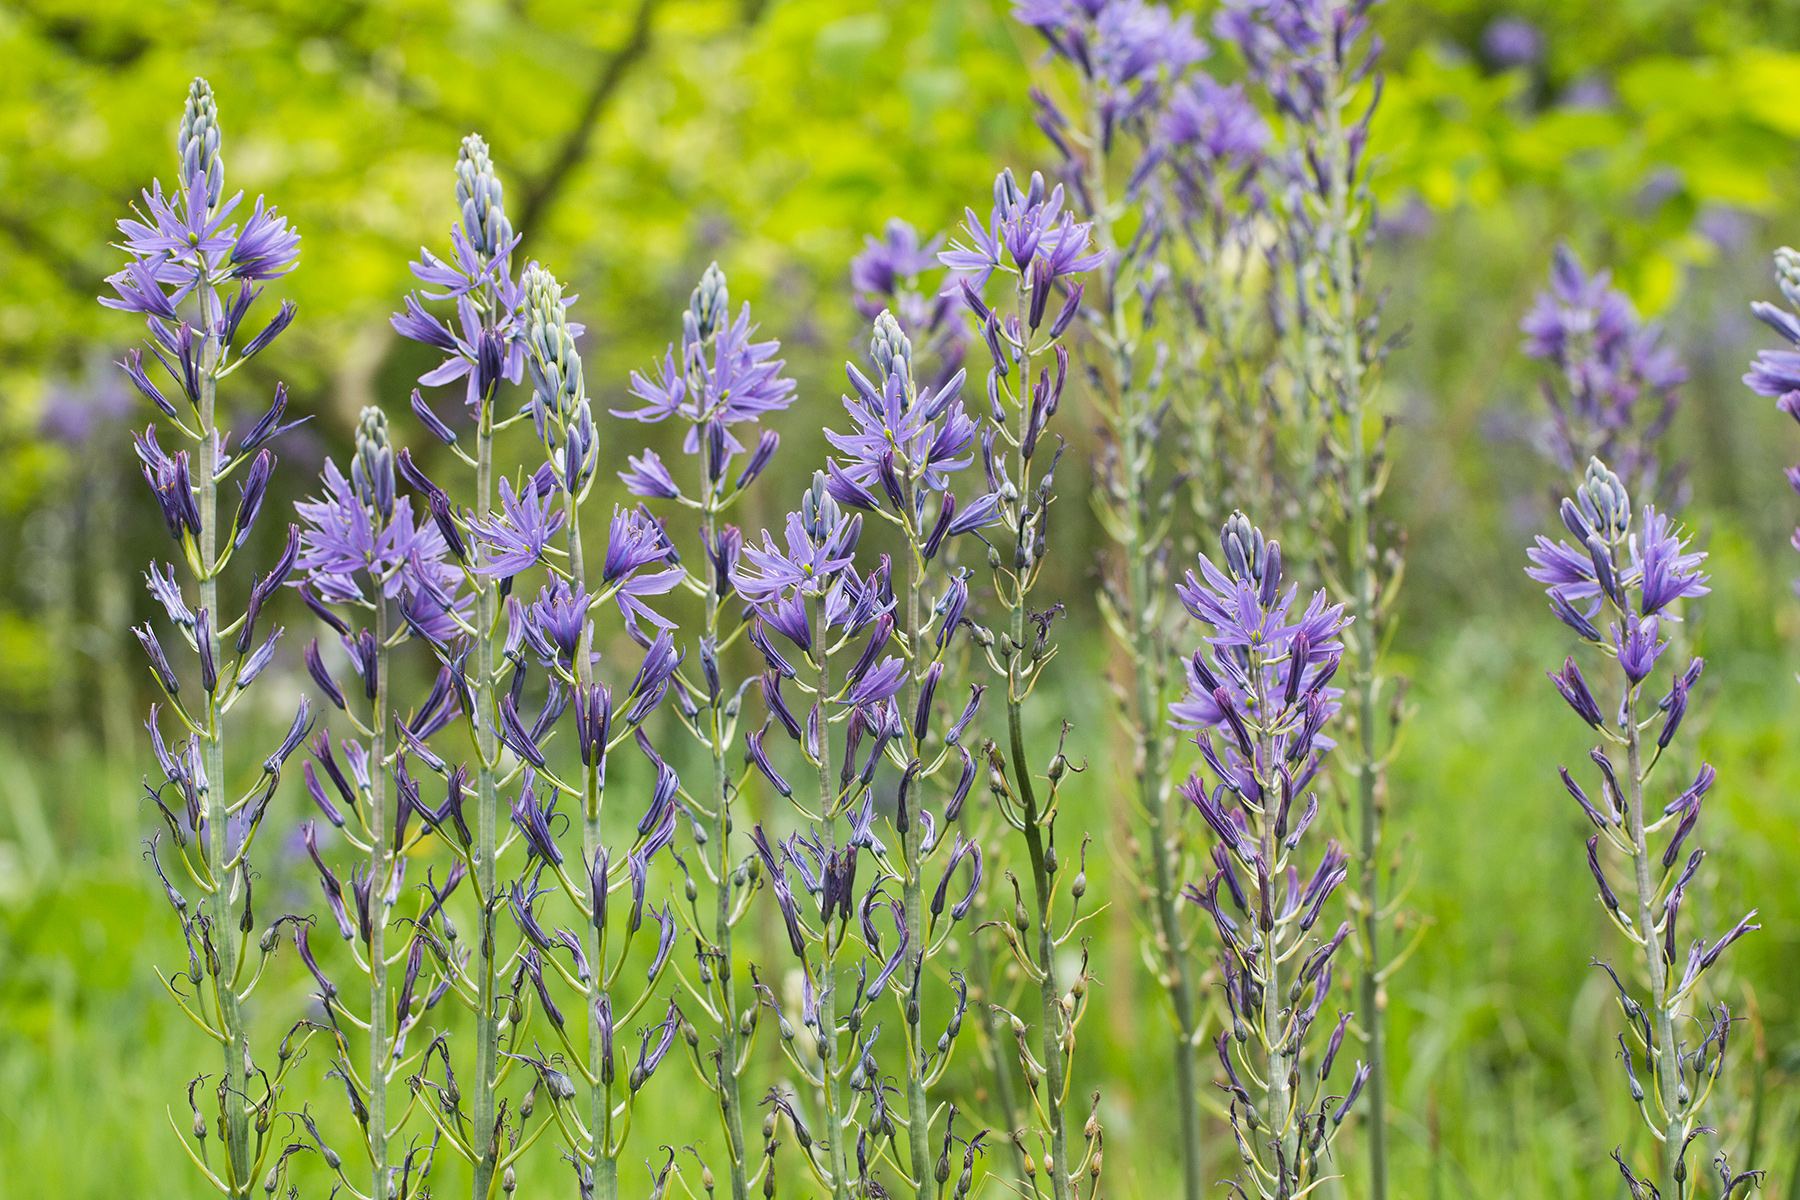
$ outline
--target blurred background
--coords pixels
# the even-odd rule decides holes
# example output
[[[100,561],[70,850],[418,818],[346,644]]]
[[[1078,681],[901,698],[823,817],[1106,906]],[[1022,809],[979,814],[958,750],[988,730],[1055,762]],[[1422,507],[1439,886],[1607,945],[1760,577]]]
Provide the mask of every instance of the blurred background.
[[[171,173],[173,128],[190,77],[207,75],[220,97],[229,185],[276,201],[304,236],[300,269],[274,290],[299,302],[301,319],[236,392],[263,396],[279,378],[311,420],[285,449],[290,500],[349,439],[360,406],[380,401],[398,415],[425,359],[387,327],[421,243],[440,246],[453,215],[451,165],[464,132],[488,138],[524,245],[579,292],[589,387],[604,408],[670,339],[697,274],[715,258],[783,349],[803,398],[784,426],[782,497],[811,463],[863,323],[849,302],[847,259],[893,215],[932,233],[986,202],[994,171],[1048,161],[1025,100],[1039,45],[998,0],[6,0],[0,12],[0,491],[0,1196],[184,1197],[198,1192],[164,1119],[202,1046],[173,1018],[150,967],[180,952],[140,852],[147,676],[125,630],[148,606],[139,571],[165,535],[139,484],[126,430],[141,404],[109,363],[140,331],[94,301],[121,256],[106,244],[139,187]],[[1408,532],[1404,616],[1392,654],[1417,711],[1395,767],[1391,819],[1420,868],[1409,902],[1429,928],[1391,986],[1398,1196],[1622,1196],[1606,1152],[1638,1136],[1610,1041],[1618,1015],[1589,957],[1608,937],[1556,766],[1587,749],[1540,672],[1561,660],[1565,637],[1521,572],[1524,541],[1551,521],[1556,472],[1533,448],[1544,410],[1516,328],[1563,238],[1665,324],[1692,376],[1669,445],[1692,481],[1688,518],[1713,558],[1697,648],[1709,661],[1700,751],[1722,774],[1708,809],[1717,925],[1756,905],[1764,929],[1741,945],[1719,987],[1740,1017],[1728,1080],[1772,1195],[1800,1198],[1800,723],[1790,531],[1799,508],[1780,471],[1800,450],[1793,425],[1737,382],[1747,358],[1771,338],[1747,314],[1750,299],[1774,296],[1768,254],[1800,232],[1800,7],[1768,0],[1392,0],[1378,9],[1389,89],[1375,129],[1386,328],[1404,332],[1384,371],[1384,403],[1398,418],[1391,514]],[[1097,835],[1096,894],[1112,897],[1103,1004],[1084,1031],[1082,1081],[1103,1089],[1108,1195],[1159,1197],[1170,1187],[1164,1012],[1141,964],[1128,884],[1113,879],[1132,813],[1105,766],[1084,775],[1066,811]],[[1104,765],[1116,727],[1092,683],[1109,665],[1091,586],[1101,536],[1068,470],[1060,581],[1071,612],[1058,694],[1045,706],[1078,724],[1070,745]],[[1360,1140],[1345,1136],[1340,1152],[1353,1179]]]

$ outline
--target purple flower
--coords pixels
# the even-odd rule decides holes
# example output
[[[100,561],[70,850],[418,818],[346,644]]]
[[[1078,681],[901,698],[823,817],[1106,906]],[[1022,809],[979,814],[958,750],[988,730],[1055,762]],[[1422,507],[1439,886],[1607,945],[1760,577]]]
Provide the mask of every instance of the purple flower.
[[[1329,685],[1342,655],[1343,605],[1328,605],[1324,591],[1317,592],[1297,620],[1288,619],[1298,588],[1282,593],[1279,544],[1267,542],[1240,512],[1227,523],[1222,539],[1226,569],[1222,571],[1203,555],[1198,561],[1200,576],[1191,571],[1176,591],[1190,615],[1210,628],[1216,669],[1200,650],[1186,663],[1187,695],[1169,706],[1170,723],[1179,729],[1229,731],[1242,744],[1238,731],[1244,713],[1273,731],[1279,752],[1298,759],[1312,750],[1329,751],[1335,743],[1319,734],[1323,723],[1339,709],[1343,690]],[[1280,713],[1309,707],[1307,720],[1283,722]],[[1260,679],[1249,674],[1251,661],[1260,661]],[[1220,773],[1237,778],[1237,766]]]
[[[187,536],[197,536],[201,533],[200,518],[189,473],[188,451],[180,451],[173,455],[165,455],[157,444],[154,426],[149,426],[142,435],[134,435],[134,442],[145,479],[152,488],[171,535],[180,540]]]
[[[460,594],[463,575],[443,562],[447,549],[442,534],[430,517],[413,520],[410,496],[392,500],[392,516],[384,521],[330,459],[321,475],[326,495],[295,505],[304,522],[297,564],[316,594],[327,602],[365,603],[375,594],[402,599],[416,626],[440,641],[456,628],[451,613],[461,613],[473,600]],[[366,592],[357,576],[365,576],[374,591]]]
[[[541,561],[551,537],[562,528],[567,514],[554,503],[555,492],[529,483],[519,493],[515,493],[509,480],[502,478],[499,484],[501,515],[471,526],[477,540],[488,552],[476,569],[488,576],[506,577],[518,574]]]
[[[1565,700],[1576,713],[1592,727],[1598,729],[1603,725],[1604,719],[1593,696],[1582,675],[1572,658],[1567,658],[1562,671],[1549,673],[1551,679]]]
[[[1790,351],[1763,351],[1743,379],[1752,391],[1762,395],[1778,397],[1777,408],[1800,421],[1800,355]],[[1775,253],[1776,280],[1790,307],[1800,309],[1800,254],[1790,247],[1783,247]],[[1800,347],[1800,320],[1792,312],[1760,302],[1752,305],[1754,314],[1792,344]],[[1791,486],[1800,493],[1800,468],[1789,468],[1786,473]],[[1797,528],[1791,540],[1796,549],[1800,549],[1800,528]]]
[[[1650,493],[1678,482],[1663,477],[1657,445],[1674,418],[1680,400],[1676,390],[1687,376],[1673,349],[1663,344],[1660,325],[1643,322],[1628,298],[1612,286],[1609,272],[1587,273],[1566,243],[1557,248],[1550,275],[1550,289],[1540,293],[1521,324],[1525,355],[1553,365],[1558,375],[1546,382],[1545,395],[1552,411],[1544,434],[1549,454],[1566,472],[1591,455],[1618,462],[1632,490]]]
[[[711,359],[707,354],[709,339],[701,334],[700,314],[692,310],[684,316],[683,338],[678,351],[672,345],[650,375],[633,371],[630,390],[645,406],[631,410],[612,410],[614,415],[653,423],[677,416],[690,423],[683,450],[692,455],[701,449],[701,429],[716,423],[724,432],[737,423],[754,422],[769,413],[785,410],[793,401],[797,384],[780,373],[786,362],[776,357],[779,341],[752,342],[757,327],[751,323],[749,305],[743,305],[735,322],[718,319],[716,328],[710,331]],[[723,294],[723,275],[713,266],[716,281],[696,289],[693,309],[703,309],[710,322]],[[726,457],[742,451],[744,446],[727,432],[724,438]],[[715,477],[723,478],[723,462],[714,464]],[[702,304],[702,291],[715,298]]]
[[[426,300],[455,302],[459,331],[454,333],[409,294],[404,311],[391,316],[394,331],[448,354],[443,364],[418,378],[423,386],[437,386],[466,378],[466,404],[476,409],[502,377],[516,384],[523,379],[526,355],[523,309],[526,290],[510,276],[510,254],[517,241],[505,212],[503,189],[481,138],[472,134],[462,142],[457,165],[457,194],[461,220],[451,229],[452,261],[445,261],[423,248],[420,261],[411,264],[412,273],[425,287],[420,293]],[[479,308],[472,297],[485,288],[487,304]],[[570,324],[571,334],[579,337],[581,326]]]
[[[661,499],[679,499],[681,493],[671,474],[655,451],[646,448],[640,456],[628,457],[629,470],[618,473],[620,479],[624,482],[629,493],[636,496]]]
[[[286,218],[280,217],[272,207],[266,209],[260,196],[252,214],[237,237],[230,251],[231,275],[241,280],[262,281],[279,277],[294,268],[298,255],[299,234],[289,229]]]
[[[860,533],[860,517],[845,516],[829,492],[824,473],[815,471],[813,482],[802,502],[801,511],[790,513],[785,522],[786,551],[778,547],[765,529],[761,548],[745,543],[740,564],[733,581],[739,593],[756,606],[765,620],[786,632],[790,622],[778,602],[784,596],[827,595],[852,563],[854,549]]]
[[[1640,619],[1634,614],[1629,614],[1623,633],[1616,624],[1612,630],[1614,644],[1620,664],[1632,684],[1638,684],[1651,673],[1657,659],[1668,644],[1667,640],[1658,641],[1659,619],[1653,616]]]
[[[1046,194],[1043,177],[1034,171],[1027,191],[1021,192],[1009,168],[995,179],[993,208],[985,227],[972,209],[965,209],[964,241],[952,239],[950,249],[939,253],[939,261],[950,268],[970,273],[977,293],[994,269],[1015,270],[1023,274],[1039,262],[1046,287],[1058,277],[1090,271],[1105,261],[1104,252],[1086,252],[1091,240],[1092,223],[1075,223],[1072,214],[1062,212],[1063,190],[1060,184]]]
[[[1500,17],[1489,23],[1482,35],[1482,49],[1493,63],[1502,68],[1526,66],[1536,63],[1544,51],[1544,38],[1540,30],[1529,21],[1518,17]]]
[[[1233,165],[1257,158],[1272,137],[1266,122],[1246,95],[1242,84],[1222,85],[1205,73],[1199,73],[1173,90],[1158,127],[1158,136],[1166,148],[1191,150],[1206,167]]]
[[[606,584],[617,584],[616,600],[630,625],[640,616],[659,626],[670,627],[673,623],[653,611],[642,602],[641,597],[667,594],[686,577],[686,571],[674,559],[673,549],[661,524],[643,511],[615,507],[602,574]],[[642,570],[655,563],[669,564],[665,570],[648,572]]]
[[[899,657],[889,656],[854,680],[845,690],[840,698],[847,704],[854,707],[877,704],[896,696],[906,683],[906,665]]]
[[[944,491],[949,472],[964,469],[974,460],[971,450],[977,436],[974,422],[965,415],[959,396],[964,376],[960,373],[936,393],[927,387],[913,394],[907,373],[901,369],[888,372],[878,393],[851,367],[852,382],[859,384],[856,397],[843,397],[843,404],[856,426],[848,435],[826,429],[827,439],[850,460],[845,469],[832,468],[833,479],[841,475],[861,486],[860,491],[839,485],[832,490],[845,492],[857,506],[880,485],[884,469],[918,481],[929,491]],[[893,487],[886,487],[896,509],[903,507]]]
[[[540,644],[554,648],[557,659],[567,668],[573,665],[582,633],[585,627],[590,598],[585,592],[572,592],[570,586],[560,579],[554,579],[541,589],[539,596],[526,610],[526,621]]]
[[[160,573],[154,561],[145,576],[148,589],[168,615],[172,623],[190,629],[194,627],[195,617],[186,604],[172,564],[165,564]]]
[[[197,78],[191,87],[178,146],[181,162],[180,185],[165,194],[160,180],[143,193],[135,216],[119,221],[123,247],[134,261],[107,280],[117,295],[100,299],[103,305],[148,316],[153,336],[172,348],[171,328],[178,322],[177,307],[190,296],[198,296],[202,333],[217,339],[224,353],[207,370],[223,368],[235,334],[255,293],[249,284],[282,275],[292,268],[297,257],[299,237],[260,197],[251,216],[241,226],[227,222],[242,201],[242,192],[225,200],[218,116],[209,85]],[[242,355],[251,356],[286,325],[279,318]],[[233,281],[240,283],[237,302],[226,305],[218,290]]]
[[[1632,570],[1627,577],[1627,584],[1635,582],[1640,590],[1640,614],[1645,617],[1654,616],[1675,600],[1708,594],[1707,577],[1697,569],[1707,556],[1703,553],[1683,554],[1688,542],[1668,516],[1647,505],[1643,512],[1642,553],[1635,539],[1631,546]]]
[[[884,225],[881,239],[865,234],[865,249],[850,261],[851,285],[859,295],[858,304],[875,303],[875,311],[864,314],[871,318],[883,307],[881,301],[895,296],[901,285],[937,265],[937,251],[942,241],[941,234],[922,244],[917,231],[911,224],[899,218],[890,218]]]
[[[1140,114],[1156,97],[1155,81],[1164,74],[1174,78],[1209,54],[1211,49],[1194,34],[1192,14],[1173,16],[1167,6],[1136,0],[1018,0],[1013,11],[1015,19],[1038,30],[1056,54],[1069,62],[1098,87],[1098,107],[1108,139],[1115,125]]]

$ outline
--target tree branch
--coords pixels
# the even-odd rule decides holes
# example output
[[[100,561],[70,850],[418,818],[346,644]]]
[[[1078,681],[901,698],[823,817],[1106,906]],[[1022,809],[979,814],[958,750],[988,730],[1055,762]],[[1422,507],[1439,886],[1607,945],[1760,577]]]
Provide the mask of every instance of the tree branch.
[[[555,202],[571,174],[589,156],[594,128],[629,71],[650,49],[652,16],[659,0],[640,0],[631,32],[626,42],[606,58],[587,95],[578,118],[565,137],[558,152],[544,173],[527,186],[515,229],[520,238],[521,253],[530,245],[549,209]]]

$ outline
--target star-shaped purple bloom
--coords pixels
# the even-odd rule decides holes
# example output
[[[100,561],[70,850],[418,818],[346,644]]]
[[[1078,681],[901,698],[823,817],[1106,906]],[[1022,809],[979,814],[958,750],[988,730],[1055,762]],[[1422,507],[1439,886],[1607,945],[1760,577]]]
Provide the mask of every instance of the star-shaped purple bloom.
[[[472,527],[476,540],[488,551],[476,569],[489,576],[504,577],[515,575],[542,561],[549,539],[562,528],[567,514],[553,503],[554,487],[540,489],[535,482],[528,483],[521,493],[515,493],[509,480],[502,478],[499,487],[502,513]]]

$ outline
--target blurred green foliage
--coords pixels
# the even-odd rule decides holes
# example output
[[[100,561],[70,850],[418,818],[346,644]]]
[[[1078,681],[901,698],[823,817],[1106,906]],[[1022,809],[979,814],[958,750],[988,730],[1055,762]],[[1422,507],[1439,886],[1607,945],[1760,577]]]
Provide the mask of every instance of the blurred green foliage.
[[[173,123],[189,76],[207,74],[222,99],[229,185],[275,200],[304,233],[302,268],[275,290],[300,302],[301,319],[250,381],[256,392],[284,379],[314,423],[291,452],[303,479],[373,400],[399,410],[422,361],[386,329],[419,246],[443,240],[456,141],[472,128],[489,138],[527,245],[582,294],[589,381],[604,405],[663,344],[697,272],[716,257],[790,359],[808,424],[831,410],[858,321],[846,302],[846,258],[891,214],[939,230],[984,199],[995,168],[1045,160],[1023,102],[1034,46],[995,0],[12,0],[0,17],[0,501],[0,1076],[0,1197],[193,1194],[163,1118],[195,1049],[162,1002],[149,966],[176,951],[136,862],[137,668],[118,641],[156,528],[103,395],[104,359],[136,331],[92,302],[118,258],[104,243],[140,186],[168,169]],[[1734,1011],[1748,1015],[1729,1079],[1746,1096],[1763,1079],[1771,1194],[1794,1195],[1800,1063],[1800,766],[1791,653],[1800,631],[1788,586],[1792,427],[1735,381],[1758,336],[1744,304],[1769,289],[1765,256],[1800,224],[1800,8],[1750,0],[1390,0],[1377,14],[1389,45],[1387,95],[1375,133],[1384,215],[1377,248],[1390,328],[1406,330],[1387,366],[1388,405],[1399,419],[1394,494],[1410,540],[1406,620],[1396,650],[1419,712],[1395,770],[1396,827],[1416,839],[1423,868],[1412,901],[1432,925],[1393,989],[1400,1188],[1404,1196],[1616,1197],[1619,1183],[1597,1164],[1635,1132],[1610,1060],[1612,1016],[1588,957],[1605,936],[1552,762],[1584,750],[1537,672],[1562,655],[1555,630],[1519,571],[1522,540],[1545,522],[1551,477],[1529,446],[1537,405],[1515,326],[1561,237],[1666,319],[1694,374],[1672,442],[1693,467],[1693,519],[1715,555],[1700,647],[1714,665],[1702,751],[1723,773],[1710,861],[1721,915],[1758,904],[1765,927],[1735,962]],[[1105,1087],[1113,1195],[1165,1195],[1174,1161],[1161,1147],[1165,1067],[1140,1048],[1165,1019],[1136,958],[1128,884],[1097,854],[1095,893],[1111,896],[1106,1008],[1083,1069]],[[1081,472],[1065,472],[1071,517],[1061,565],[1073,613],[1060,710],[1079,722],[1085,752],[1103,762],[1111,724],[1088,681],[1108,666],[1086,590],[1095,532],[1079,523]],[[1130,835],[1107,771],[1092,771],[1069,804],[1098,835]],[[1543,37],[1539,61],[1500,70],[1483,38],[1500,17],[1529,19]],[[793,421],[787,470],[798,470],[820,443]],[[81,438],[56,417],[70,403],[103,413]],[[669,1138],[705,1136],[671,1104]]]

